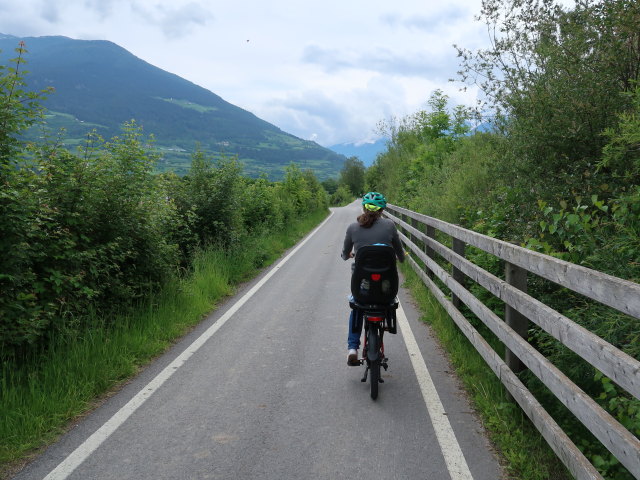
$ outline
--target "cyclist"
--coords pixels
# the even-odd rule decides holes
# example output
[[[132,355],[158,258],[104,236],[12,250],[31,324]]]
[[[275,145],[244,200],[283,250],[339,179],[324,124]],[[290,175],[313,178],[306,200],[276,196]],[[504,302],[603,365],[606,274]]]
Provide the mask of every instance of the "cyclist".
[[[348,226],[346,233],[341,256],[344,260],[352,259],[360,246],[371,245],[378,243],[390,245],[394,248],[397,257],[400,262],[404,261],[405,255],[394,222],[381,216],[387,202],[383,194],[376,192],[369,192],[363,196],[362,203],[363,213],[357,217],[357,221]],[[352,310],[349,319],[348,352],[347,365],[352,366],[359,366],[357,351],[360,345],[360,339],[362,328],[362,320],[356,310]]]

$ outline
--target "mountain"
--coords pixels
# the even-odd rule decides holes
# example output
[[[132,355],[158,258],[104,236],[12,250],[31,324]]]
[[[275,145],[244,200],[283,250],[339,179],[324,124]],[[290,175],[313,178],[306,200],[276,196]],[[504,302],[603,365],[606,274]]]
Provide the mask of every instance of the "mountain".
[[[364,164],[367,167],[373,164],[378,154],[387,150],[387,139],[379,139],[374,142],[350,143],[344,143],[335,145],[328,147],[333,151],[346,157],[350,157],[354,156],[359,158]]]
[[[123,123],[132,119],[144,127],[144,133],[155,135],[156,146],[163,157],[158,166],[159,171],[172,170],[180,174],[187,172],[191,153],[198,147],[213,154],[236,155],[245,166],[245,173],[255,177],[265,172],[272,179],[281,178],[285,167],[294,161],[302,169],[311,168],[320,179],[336,176],[343,165],[344,157],[313,142],[300,139],[259,118],[253,114],[227,102],[217,95],[174,74],[167,72],[140,59],[112,42],[76,40],[60,36],[22,38],[0,34],[0,65],[7,65],[20,41],[25,43],[28,74],[26,80],[29,88],[40,90],[52,85],[56,89],[43,104],[48,110],[47,123],[52,130],[66,129],[66,145],[79,144],[93,127],[106,139],[118,134]]]

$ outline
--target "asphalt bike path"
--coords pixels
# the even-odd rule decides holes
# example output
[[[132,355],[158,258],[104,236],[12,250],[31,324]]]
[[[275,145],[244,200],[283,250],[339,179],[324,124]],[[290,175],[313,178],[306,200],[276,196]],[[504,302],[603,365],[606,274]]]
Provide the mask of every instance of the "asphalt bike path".
[[[14,478],[18,480],[33,479],[318,479],[360,478],[369,475],[389,479],[496,480],[503,477],[499,464],[449,364],[404,289],[400,290],[399,335],[385,335],[385,351],[389,359],[389,370],[383,371],[378,400],[369,398],[369,385],[360,381],[365,368],[346,366],[346,345],[350,264],[338,258],[346,227],[359,214],[357,203],[334,210],[325,223],[211,314],[204,322],[101,406],[80,422]]]

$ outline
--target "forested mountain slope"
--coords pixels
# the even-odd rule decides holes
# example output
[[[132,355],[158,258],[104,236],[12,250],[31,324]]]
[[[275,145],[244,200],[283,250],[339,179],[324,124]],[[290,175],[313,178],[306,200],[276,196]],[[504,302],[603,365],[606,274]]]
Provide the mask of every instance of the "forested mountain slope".
[[[294,161],[303,169],[310,168],[321,178],[334,176],[340,169],[345,158],[313,142],[300,139],[257,117],[251,113],[227,102],[217,95],[178,76],[151,65],[111,42],[76,40],[61,36],[21,38],[0,34],[0,61],[5,64],[16,55],[14,51],[21,40],[25,43],[29,87],[40,90],[50,86],[56,90],[43,104],[49,111],[48,124],[54,134],[63,126],[66,130],[66,144],[79,143],[93,127],[106,139],[118,134],[123,123],[132,119],[144,127],[145,133],[154,135],[163,157],[157,168],[184,173],[190,162],[190,156],[198,144],[206,151],[238,156],[249,176],[266,172],[273,178],[281,178],[286,165]]]

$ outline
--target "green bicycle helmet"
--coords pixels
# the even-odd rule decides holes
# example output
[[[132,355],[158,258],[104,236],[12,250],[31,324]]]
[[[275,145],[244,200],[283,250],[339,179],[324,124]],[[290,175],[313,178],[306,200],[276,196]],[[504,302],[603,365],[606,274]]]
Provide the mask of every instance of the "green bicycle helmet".
[[[381,209],[385,208],[387,203],[384,195],[378,192],[369,192],[363,196],[362,204],[364,208],[370,211],[377,211]]]

